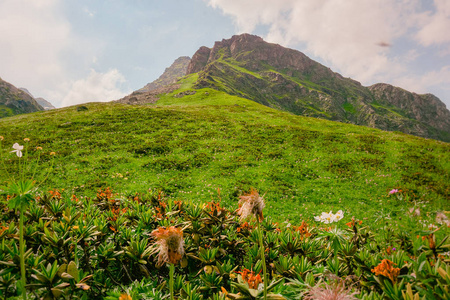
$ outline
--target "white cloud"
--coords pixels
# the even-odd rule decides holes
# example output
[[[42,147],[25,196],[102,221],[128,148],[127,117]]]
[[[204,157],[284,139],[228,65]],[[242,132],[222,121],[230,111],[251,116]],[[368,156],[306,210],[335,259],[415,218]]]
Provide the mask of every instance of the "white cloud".
[[[62,76],[64,71],[60,63],[60,52],[70,45],[70,24],[60,17],[58,1],[50,0],[33,1],[19,0],[5,0],[0,2],[0,76],[13,84],[25,87],[32,90],[45,82],[49,84],[56,84],[58,80],[52,80]]]
[[[435,87],[441,87],[448,92],[450,92],[450,65],[445,65],[441,69],[427,72],[419,76],[415,75],[407,75],[394,80],[394,84],[402,87],[410,91],[418,93],[428,93],[430,88]]]
[[[441,44],[450,42],[450,35],[449,31],[450,27],[450,0],[434,0],[434,3],[436,11],[435,13],[428,12],[421,15],[420,25],[423,27],[417,32],[416,36],[417,40],[424,46],[429,46],[435,44]]]
[[[70,85],[69,92],[64,97],[61,106],[69,106],[89,102],[103,102],[120,99],[131,92],[121,92],[120,85],[126,81],[124,77],[116,68],[105,73],[99,73],[92,69],[90,73],[86,78],[77,80]]]
[[[278,43],[288,46],[300,42],[306,43],[308,52],[319,57],[346,76],[350,76],[364,82],[373,78],[389,69],[391,72],[400,70],[400,66],[395,65],[388,58],[389,48],[380,45],[392,44],[395,39],[406,31],[410,22],[405,16],[415,4],[414,0],[395,1],[389,0],[310,0],[300,1],[294,0],[268,1],[250,0],[246,1],[234,0],[210,0],[209,4],[213,7],[222,9],[224,13],[232,16],[241,31],[253,31],[257,25],[269,25],[269,31],[265,40]]]

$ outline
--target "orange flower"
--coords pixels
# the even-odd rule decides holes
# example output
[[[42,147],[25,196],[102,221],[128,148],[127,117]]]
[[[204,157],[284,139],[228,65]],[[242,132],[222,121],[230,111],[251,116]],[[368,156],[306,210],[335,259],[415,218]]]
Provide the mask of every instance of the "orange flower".
[[[360,220],[356,220],[353,216],[352,219],[350,222],[346,223],[347,226],[351,228],[352,228],[357,224],[361,225],[362,223],[362,221]]]
[[[311,234],[308,230],[308,226],[306,222],[304,221],[303,220],[300,226],[296,228],[294,226],[295,231],[300,232],[302,241],[305,237],[310,237],[311,235]]]
[[[253,188],[249,194],[240,196],[239,205],[240,206],[237,213],[240,215],[240,219],[241,221],[252,215],[259,218],[259,222],[263,220],[263,210],[265,206],[263,198],[259,196],[259,193]]]
[[[221,287],[221,292],[226,296],[228,294],[227,290],[223,287]]]
[[[250,289],[257,289],[260,283],[262,283],[262,280],[260,274],[255,275],[255,274],[253,271],[246,269],[243,270],[235,273],[241,274],[243,280],[248,283]]]
[[[253,228],[254,227],[247,222],[244,222],[241,226],[237,228],[237,232],[246,231],[251,231]]]
[[[0,227],[0,237],[7,229],[8,231],[9,227],[1,226]]]
[[[376,275],[382,275],[389,278],[393,282],[395,282],[400,272],[400,268],[395,268],[393,267],[394,263],[391,261],[387,259],[383,259],[381,263],[377,266],[371,270]]]
[[[156,252],[158,252],[158,257],[157,266],[162,266],[162,264],[167,263],[177,264],[181,259],[184,254],[184,246],[183,233],[181,229],[172,226],[166,229],[165,227],[159,227],[150,234],[156,239],[155,246],[156,244]]]
[[[122,294],[121,294],[119,298],[119,300],[132,300],[132,297],[126,293]]]

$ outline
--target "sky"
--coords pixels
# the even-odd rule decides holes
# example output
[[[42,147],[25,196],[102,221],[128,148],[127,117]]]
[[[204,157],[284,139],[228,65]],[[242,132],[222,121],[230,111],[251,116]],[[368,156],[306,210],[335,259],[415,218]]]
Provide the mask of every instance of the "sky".
[[[380,82],[388,83],[416,93],[433,93],[450,108],[450,0],[158,0],[0,0],[0,78],[18,87],[26,88],[36,97],[43,97],[58,108],[87,102],[116,100],[156,79],[180,56],[192,56],[200,46],[212,47],[215,41],[231,38],[234,34],[249,33],[261,36],[264,40],[297,50],[346,77],[356,80],[367,86]]]

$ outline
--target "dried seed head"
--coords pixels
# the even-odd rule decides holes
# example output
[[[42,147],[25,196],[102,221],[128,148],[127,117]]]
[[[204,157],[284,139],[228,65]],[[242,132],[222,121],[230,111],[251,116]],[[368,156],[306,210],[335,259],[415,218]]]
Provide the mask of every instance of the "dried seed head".
[[[155,244],[156,246],[155,252],[158,252],[158,256],[157,267],[161,266],[165,263],[170,263],[177,264],[181,259],[184,254],[184,242],[182,230],[178,228],[172,226],[168,228],[160,227],[152,232],[151,234],[156,240]]]
[[[263,219],[263,210],[265,206],[263,197],[260,197],[258,192],[252,188],[250,194],[240,196],[238,213],[241,221],[252,215],[256,216],[261,222]]]

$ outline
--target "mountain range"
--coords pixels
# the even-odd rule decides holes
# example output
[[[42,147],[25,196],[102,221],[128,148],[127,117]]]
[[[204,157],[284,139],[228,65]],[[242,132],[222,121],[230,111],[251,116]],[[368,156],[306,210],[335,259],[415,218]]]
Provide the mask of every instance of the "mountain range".
[[[174,96],[179,97],[195,93],[204,88],[211,88],[236,96],[248,99],[272,108],[298,115],[319,118],[365,126],[390,131],[397,131],[422,137],[450,142],[450,112],[442,101],[432,94],[418,94],[384,83],[379,83],[369,86],[364,86],[356,80],[348,78],[311,59],[301,52],[264,41],[261,37],[248,34],[242,34],[216,42],[212,48],[201,46],[191,58],[184,56],[179,58],[156,80],[116,102],[131,104],[156,103],[162,94],[167,94],[179,88],[181,84],[180,78],[187,77],[194,78],[188,88]],[[11,88],[0,89],[0,104],[3,110],[0,117],[43,109],[45,103],[37,104],[28,97],[23,102],[18,101],[24,95]],[[12,90],[14,96],[7,96]],[[7,105],[3,99],[10,99]],[[14,104],[11,99],[16,99]]]
[[[442,101],[432,94],[418,94],[384,83],[378,83],[367,87],[352,79],[346,78],[327,67],[309,58],[302,52],[266,42],[258,36],[247,34],[242,34],[216,42],[212,48],[200,47],[189,61],[186,57],[178,58],[160,78],[119,101],[119,102],[136,104],[157,102],[159,94],[166,93],[178,88],[177,81],[183,74],[177,71],[186,69],[186,75],[196,74],[197,78],[192,87],[191,93],[203,88],[212,88],[257,102],[264,105],[298,115],[320,118],[393,131],[398,131],[418,136],[450,142],[450,112]],[[162,80],[169,85],[164,86],[159,84]]]

